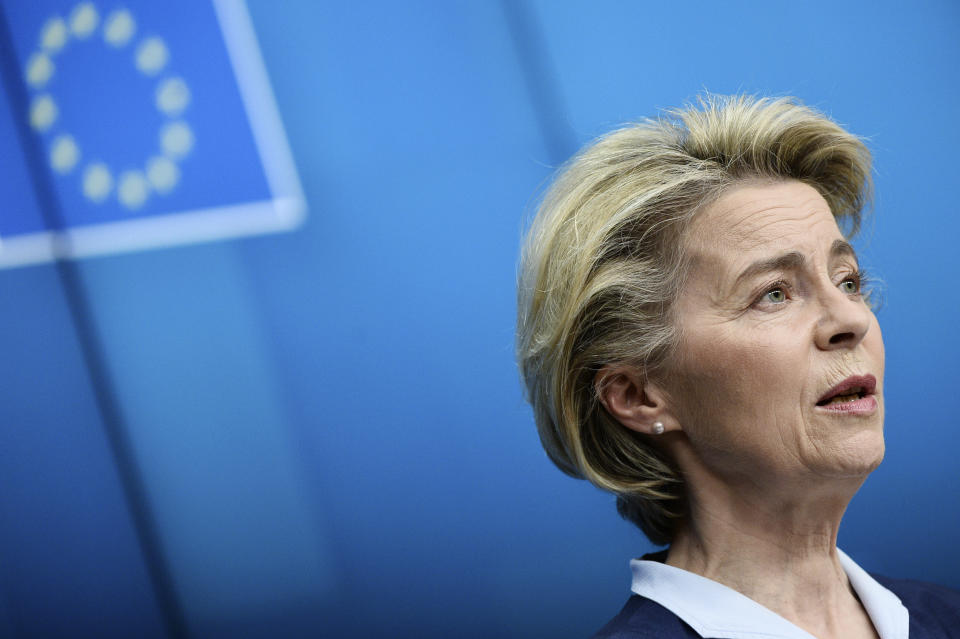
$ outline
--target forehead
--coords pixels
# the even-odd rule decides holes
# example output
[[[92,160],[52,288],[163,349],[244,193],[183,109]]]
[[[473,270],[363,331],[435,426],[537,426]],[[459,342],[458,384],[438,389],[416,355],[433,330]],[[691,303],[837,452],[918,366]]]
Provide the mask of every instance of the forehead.
[[[761,253],[765,254],[778,250],[798,250],[805,253],[815,252],[817,248],[829,248],[833,241],[843,237],[826,201],[814,188],[797,181],[786,181],[773,183],[753,183],[737,187],[726,193],[698,214],[691,227],[688,241],[695,260],[705,259],[736,263]]]

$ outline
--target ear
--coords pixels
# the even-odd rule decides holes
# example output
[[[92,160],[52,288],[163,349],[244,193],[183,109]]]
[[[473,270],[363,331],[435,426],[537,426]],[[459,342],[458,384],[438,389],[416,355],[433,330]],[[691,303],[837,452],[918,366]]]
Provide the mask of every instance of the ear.
[[[640,433],[651,435],[660,434],[655,431],[655,423],[663,424],[663,432],[682,430],[680,423],[673,415],[669,407],[668,396],[657,384],[647,379],[643,372],[632,366],[620,364],[606,366],[596,373],[594,382],[595,392],[608,413],[620,422],[625,427]]]

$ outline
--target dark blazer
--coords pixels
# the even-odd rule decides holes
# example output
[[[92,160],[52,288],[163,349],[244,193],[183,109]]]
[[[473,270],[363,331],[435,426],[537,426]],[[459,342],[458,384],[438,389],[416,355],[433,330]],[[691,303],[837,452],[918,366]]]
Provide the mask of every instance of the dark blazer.
[[[912,580],[890,579],[875,575],[870,575],[879,583],[899,597],[909,613],[909,639],[960,639],[960,592],[941,586]],[[658,603],[641,596],[632,595],[619,614],[594,635],[592,639],[699,639],[700,635],[678,617]]]

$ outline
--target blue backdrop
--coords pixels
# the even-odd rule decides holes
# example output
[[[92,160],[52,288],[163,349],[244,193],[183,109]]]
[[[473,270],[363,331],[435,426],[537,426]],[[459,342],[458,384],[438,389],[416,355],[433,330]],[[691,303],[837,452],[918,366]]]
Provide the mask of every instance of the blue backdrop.
[[[651,550],[641,533],[617,518],[611,497],[559,473],[542,454],[512,359],[515,267],[524,217],[551,170],[593,135],[682,102],[702,91],[796,95],[868,139],[876,158],[877,215],[858,244],[868,269],[886,283],[880,318],[887,342],[887,458],[854,499],[841,530],[840,546],[868,570],[960,587],[958,425],[954,405],[960,305],[951,289],[960,223],[954,192],[960,94],[960,6],[948,0],[919,2],[693,3],[681,12],[665,3],[609,2],[250,2],[249,7],[310,211],[304,225],[293,233],[81,260],[67,272],[49,264],[0,271],[0,418],[0,636],[375,637],[583,637],[606,621],[628,597],[628,559]],[[30,181],[8,122],[0,121],[6,156],[0,190],[5,202],[30,208],[56,197]]]

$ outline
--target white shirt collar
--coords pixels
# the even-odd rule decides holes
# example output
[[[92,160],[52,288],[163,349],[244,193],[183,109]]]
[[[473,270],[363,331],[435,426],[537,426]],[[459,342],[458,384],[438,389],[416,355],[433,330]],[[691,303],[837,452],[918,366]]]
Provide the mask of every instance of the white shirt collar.
[[[657,602],[678,616],[704,638],[719,639],[817,639],[809,633],[744,595],[719,583],[687,571],[655,561],[631,560],[631,568],[633,575],[632,592]],[[837,549],[839,559],[852,587],[860,599],[881,639],[908,639],[909,618],[907,610],[896,596],[878,583],[843,552]]]

